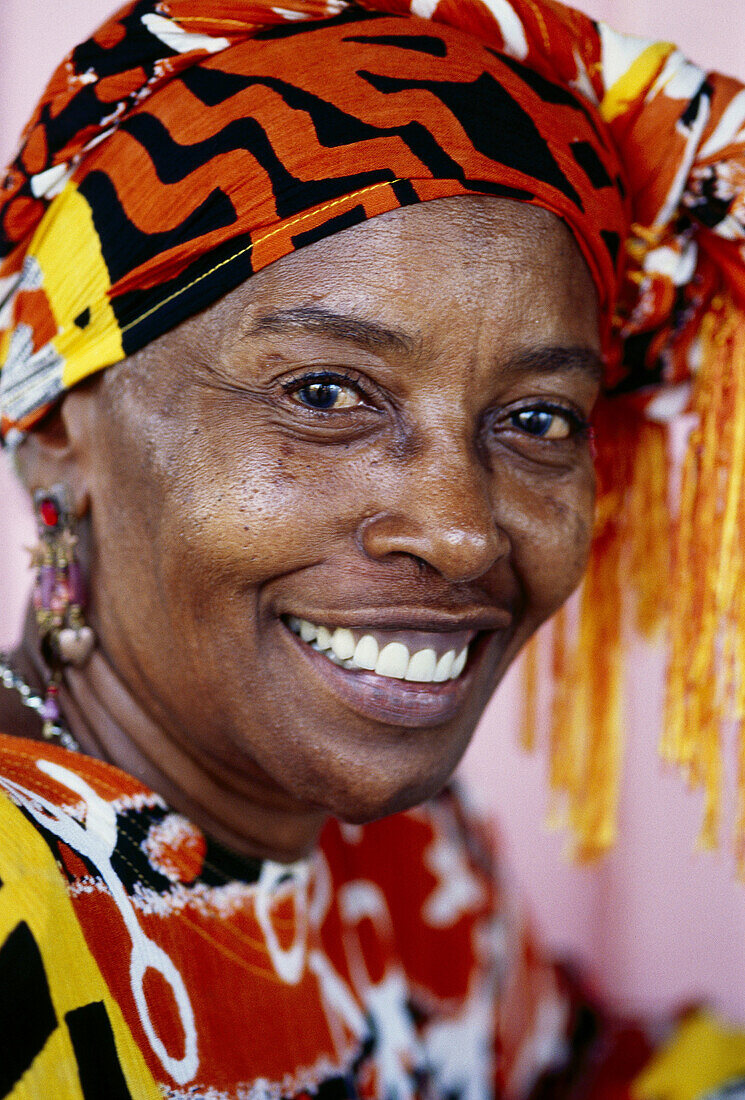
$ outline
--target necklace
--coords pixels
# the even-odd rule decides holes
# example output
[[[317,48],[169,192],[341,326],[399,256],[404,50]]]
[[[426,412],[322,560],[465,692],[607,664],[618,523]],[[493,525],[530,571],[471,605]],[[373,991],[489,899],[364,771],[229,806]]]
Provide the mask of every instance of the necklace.
[[[72,751],[79,751],[79,745],[68,729],[61,723],[58,709],[54,703],[54,712],[50,707],[50,700],[41,697],[13,670],[5,654],[0,653],[0,681],[5,688],[16,691],[20,696],[23,705],[36,712],[44,722],[43,733],[45,739],[59,743],[63,747]]]

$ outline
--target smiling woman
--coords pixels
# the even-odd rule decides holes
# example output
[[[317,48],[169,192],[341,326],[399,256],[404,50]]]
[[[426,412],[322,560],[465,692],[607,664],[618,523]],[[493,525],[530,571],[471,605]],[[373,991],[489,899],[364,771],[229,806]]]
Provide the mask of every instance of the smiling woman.
[[[31,122],[0,197],[3,430],[38,513],[37,583],[22,645],[2,666],[0,801],[0,966],[19,1005],[0,1035],[0,1096],[487,1098],[500,1088],[518,1098],[580,1037],[568,989],[510,925],[488,852],[447,784],[495,687],[520,649],[578,586],[590,554],[595,502],[592,425],[601,384],[627,390],[660,379],[660,359],[679,382],[701,315],[726,308],[712,254],[744,281],[734,259],[742,196],[721,197],[729,176],[713,162],[688,184],[680,171],[704,140],[711,150],[732,128],[732,83],[702,77],[667,46],[633,46],[560,5],[495,2],[493,13],[466,0],[433,19],[344,4],[243,5],[209,0],[131,3],[62,64]],[[677,145],[653,173],[626,130],[640,104],[653,132],[678,117]],[[709,240],[697,269],[693,223],[678,204],[697,212]],[[624,241],[634,216],[632,254],[639,269],[624,283]],[[597,441],[601,453],[624,434],[617,424]],[[588,676],[607,667],[608,653],[596,653]]]
[[[96,529],[82,545],[88,559],[99,545],[119,548],[96,561],[89,617],[109,664],[134,708],[125,737],[107,723],[82,746],[116,760],[120,744],[128,744],[127,766],[223,840],[250,854],[291,860],[309,854],[328,813],[361,822],[417,804],[439,790],[461,757],[492,690],[523,643],[574,589],[581,575],[592,527],[593,479],[587,424],[599,386],[597,306],[592,281],[568,231],[548,212],[496,198],[463,197],[390,212],[281,259],[202,313],[66,398],[59,418],[38,426],[18,452],[28,485],[65,483],[90,504]],[[74,695],[90,673],[71,669],[66,676]],[[192,783],[184,781],[184,759],[201,763]]]

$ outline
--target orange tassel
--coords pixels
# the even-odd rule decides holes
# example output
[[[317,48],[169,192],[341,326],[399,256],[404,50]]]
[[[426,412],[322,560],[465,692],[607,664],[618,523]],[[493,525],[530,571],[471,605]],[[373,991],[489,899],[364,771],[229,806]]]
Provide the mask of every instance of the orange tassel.
[[[722,773],[722,724],[728,718],[739,718],[743,712],[743,657],[745,653],[745,620],[742,593],[745,437],[745,337],[742,314],[730,302],[722,302],[706,319],[701,332],[703,362],[694,391],[693,406],[699,421],[690,438],[683,473],[680,516],[673,577],[674,600],[671,615],[671,647],[663,756],[686,769],[691,786],[704,791],[704,816],[700,842],[707,849],[716,845],[720,832]],[[745,777],[741,763],[736,849],[741,849],[745,826],[742,804],[745,793]]]

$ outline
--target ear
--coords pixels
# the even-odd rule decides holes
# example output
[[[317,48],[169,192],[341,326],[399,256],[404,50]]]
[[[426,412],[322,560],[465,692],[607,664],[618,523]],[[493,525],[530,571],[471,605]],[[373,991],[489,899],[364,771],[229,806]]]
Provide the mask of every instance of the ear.
[[[65,396],[62,402],[31,430],[17,448],[15,459],[17,472],[30,494],[60,484],[65,485],[70,495],[75,515],[80,519],[87,513],[90,505],[89,488],[86,466],[85,423],[88,419],[90,396],[74,392]]]

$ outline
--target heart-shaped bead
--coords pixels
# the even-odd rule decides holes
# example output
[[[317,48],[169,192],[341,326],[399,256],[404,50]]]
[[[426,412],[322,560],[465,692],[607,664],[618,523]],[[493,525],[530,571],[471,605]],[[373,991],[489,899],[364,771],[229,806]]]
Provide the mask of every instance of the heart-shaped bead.
[[[95,636],[92,629],[86,625],[75,629],[67,627],[60,630],[57,639],[60,656],[64,661],[80,667],[86,663],[95,645]]]

